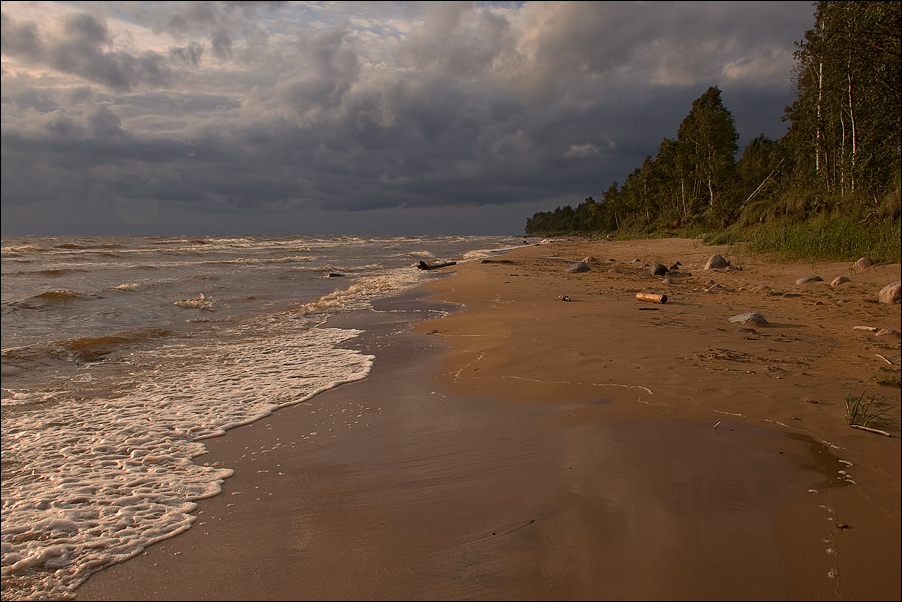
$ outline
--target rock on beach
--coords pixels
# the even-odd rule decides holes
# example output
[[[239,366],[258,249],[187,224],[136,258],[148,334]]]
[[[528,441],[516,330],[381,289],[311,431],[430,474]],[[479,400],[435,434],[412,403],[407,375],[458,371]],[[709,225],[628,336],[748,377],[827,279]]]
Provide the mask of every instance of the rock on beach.
[[[902,299],[902,281],[897,281],[884,287],[879,293],[878,297],[880,302],[885,303],[896,304],[900,303],[900,299]]]
[[[729,266],[729,262],[724,258],[718,254],[715,254],[708,260],[704,268],[705,270],[714,269],[724,268]]]
[[[662,264],[658,263],[652,267],[652,276],[665,276],[669,271],[667,267]]]
[[[854,270],[864,270],[874,265],[874,261],[868,257],[863,257],[853,263],[852,268]]]
[[[754,312],[745,313],[736,315],[729,318],[729,322],[743,324],[749,322],[765,325],[769,323],[762,314]]]
[[[569,272],[574,273],[578,273],[590,271],[590,266],[586,263],[582,261],[571,263],[568,268],[567,268]]]

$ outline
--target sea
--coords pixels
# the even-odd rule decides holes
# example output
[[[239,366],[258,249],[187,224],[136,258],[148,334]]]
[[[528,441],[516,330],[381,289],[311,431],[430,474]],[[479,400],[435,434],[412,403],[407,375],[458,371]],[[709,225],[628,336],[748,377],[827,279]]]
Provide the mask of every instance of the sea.
[[[72,599],[75,588],[93,573],[140,553],[148,546],[191,528],[197,501],[218,494],[232,470],[195,462],[205,451],[204,441],[237,426],[256,421],[283,407],[304,402],[333,387],[367,377],[377,357],[341,345],[363,331],[330,326],[330,317],[367,308],[376,300],[401,293],[447,275],[447,271],[418,269],[418,263],[468,262],[502,254],[527,242],[516,236],[251,236],[241,237],[3,237],[2,241],[2,599]]]

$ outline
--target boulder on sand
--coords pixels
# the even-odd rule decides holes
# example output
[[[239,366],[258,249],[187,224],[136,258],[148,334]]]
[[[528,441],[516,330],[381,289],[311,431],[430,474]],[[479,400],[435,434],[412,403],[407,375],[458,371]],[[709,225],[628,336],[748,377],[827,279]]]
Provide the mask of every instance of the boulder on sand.
[[[878,294],[878,298],[881,303],[885,303],[898,304],[902,298],[902,281],[897,281],[884,287]]]
[[[851,266],[853,270],[864,270],[872,266],[874,262],[871,258],[867,257],[863,257],[858,260]]]
[[[667,267],[662,264],[658,263],[652,267],[651,272],[653,276],[665,276],[669,271]]]
[[[729,263],[726,259],[719,255],[715,254],[709,259],[704,268],[705,270],[723,268],[728,267]]]
[[[734,317],[729,318],[729,322],[743,324],[749,322],[758,323],[756,324],[764,325],[768,324],[767,320],[760,313],[751,312],[732,316]]]

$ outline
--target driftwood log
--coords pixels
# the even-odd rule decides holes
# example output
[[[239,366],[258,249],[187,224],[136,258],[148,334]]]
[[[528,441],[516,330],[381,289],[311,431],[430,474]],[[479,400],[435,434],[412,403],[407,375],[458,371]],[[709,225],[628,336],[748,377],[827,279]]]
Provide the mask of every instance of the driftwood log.
[[[457,261],[450,261],[431,264],[428,264],[424,261],[420,261],[417,267],[422,270],[430,270],[450,266],[455,265]]]
[[[640,301],[659,303],[663,304],[667,302],[667,296],[662,294],[644,293],[636,293],[636,299]]]

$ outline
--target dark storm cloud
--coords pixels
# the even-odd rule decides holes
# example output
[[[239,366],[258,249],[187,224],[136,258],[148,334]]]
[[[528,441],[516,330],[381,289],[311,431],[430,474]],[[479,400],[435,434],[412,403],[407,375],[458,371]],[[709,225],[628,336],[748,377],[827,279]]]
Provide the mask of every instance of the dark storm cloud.
[[[219,59],[225,61],[231,60],[233,58],[232,47],[232,38],[230,33],[226,29],[221,29],[214,32],[211,42],[213,55]]]
[[[3,12],[0,16],[0,46],[3,54],[22,57],[33,60],[39,58],[43,51],[43,47],[36,24],[32,22],[18,23]]]
[[[175,61],[179,61],[193,67],[199,67],[203,56],[204,49],[200,43],[192,41],[187,47],[174,47],[169,50],[170,55]]]
[[[497,232],[518,232],[532,212],[580,202],[623,180],[676,131],[694,101],[711,85],[719,86],[745,143],[762,133],[777,139],[786,129],[779,117],[791,99],[792,46],[811,25],[813,8],[806,2],[574,2],[477,4],[466,2],[406,3],[245,3],[217,2],[48,4],[3,4],[2,183],[5,233],[18,224],[35,227],[29,215],[60,215],[59,229],[66,226],[65,211],[100,211],[118,198],[164,202],[163,216],[214,214],[234,217],[237,230],[251,218],[278,231],[331,211],[338,229],[350,219],[348,213],[378,209],[393,216],[416,215],[419,220],[447,205],[478,214],[474,208],[511,204],[510,221],[492,226]]]
[[[4,15],[3,22],[3,53],[33,62],[39,62],[60,72],[75,75],[118,91],[126,91],[138,86],[164,87],[173,84],[173,74],[165,57],[155,52],[149,51],[133,55],[123,51],[104,51],[111,43],[105,23],[84,12],[68,16],[64,21],[61,36],[48,39],[40,37],[33,23],[17,23]]]

